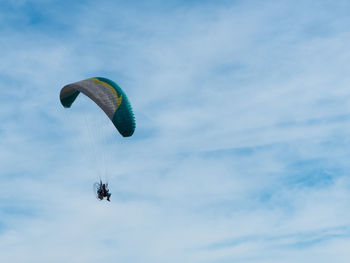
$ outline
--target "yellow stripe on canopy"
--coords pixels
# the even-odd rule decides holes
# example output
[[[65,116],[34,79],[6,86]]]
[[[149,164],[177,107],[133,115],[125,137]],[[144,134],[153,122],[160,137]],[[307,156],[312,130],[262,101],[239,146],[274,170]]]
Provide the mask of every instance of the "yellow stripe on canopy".
[[[96,78],[92,78],[93,81],[97,84],[98,84],[102,85],[106,87],[112,91],[116,98],[116,109],[114,110],[117,110],[121,104],[122,102],[122,93],[119,98],[117,91],[116,93],[116,91],[112,86],[107,83]]]

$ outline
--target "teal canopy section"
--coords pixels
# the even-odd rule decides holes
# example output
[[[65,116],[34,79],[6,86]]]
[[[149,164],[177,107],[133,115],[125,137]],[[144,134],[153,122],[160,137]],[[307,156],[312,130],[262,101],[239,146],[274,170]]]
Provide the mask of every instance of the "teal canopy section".
[[[112,120],[113,123],[120,133],[121,134],[125,137],[127,137],[132,136],[135,130],[136,126],[135,118],[133,112],[131,105],[128,99],[128,98],[124,92],[116,83],[111,80],[101,77],[96,78],[106,83],[113,87],[122,99],[121,103],[114,113]]]

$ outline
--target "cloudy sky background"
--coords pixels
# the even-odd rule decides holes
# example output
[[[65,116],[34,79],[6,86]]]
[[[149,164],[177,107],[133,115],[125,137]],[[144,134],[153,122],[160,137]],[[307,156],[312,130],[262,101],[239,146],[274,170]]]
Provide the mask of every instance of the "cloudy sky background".
[[[246,262],[349,262],[350,228],[350,73],[350,30],[350,1],[149,1],[79,1],[27,0],[8,1],[0,1],[0,186],[0,262],[54,262],[160,262],[221,263]],[[63,109],[58,98],[60,89],[66,84],[95,76],[103,76],[114,80],[125,90],[134,108],[137,124],[135,135],[127,139],[120,137],[98,107],[81,95],[70,110]],[[100,178],[109,180],[112,193],[112,203],[100,202],[95,198],[91,185]]]

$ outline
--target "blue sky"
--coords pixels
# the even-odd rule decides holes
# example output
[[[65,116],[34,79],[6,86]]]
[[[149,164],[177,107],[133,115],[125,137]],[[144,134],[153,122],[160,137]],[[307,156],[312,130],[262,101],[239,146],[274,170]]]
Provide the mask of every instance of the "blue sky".
[[[263,262],[349,262],[350,228],[350,183],[349,174],[350,138],[350,77],[348,73],[350,58],[350,1],[103,1],[34,1],[19,0],[0,2],[0,103],[0,262],[95,262],[102,259],[111,262],[183,262],[200,263]],[[60,90],[66,84],[96,76],[108,77],[118,83],[128,95],[134,109],[137,125],[135,135],[128,139],[120,137],[103,113],[88,99],[81,96],[70,110],[63,109],[58,99]],[[92,186],[101,177],[109,181],[112,194],[112,203],[99,202],[95,199]]]

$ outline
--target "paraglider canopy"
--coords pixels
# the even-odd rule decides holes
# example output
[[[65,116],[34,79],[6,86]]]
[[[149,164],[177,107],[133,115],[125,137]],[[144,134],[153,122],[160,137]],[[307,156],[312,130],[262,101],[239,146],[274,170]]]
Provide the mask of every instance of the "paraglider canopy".
[[[104,111],[121,135],[125,137],[132,136],[135,130],[136,124],[132,108],[126,95],[120,87],[116,83],[109,79],[100,77],[96,77],[69,84],[63,87],[60,93],[60,100],[62,105],[66,108],[70,108],[76,99],[80,92],[86,95],[92,100]]]

